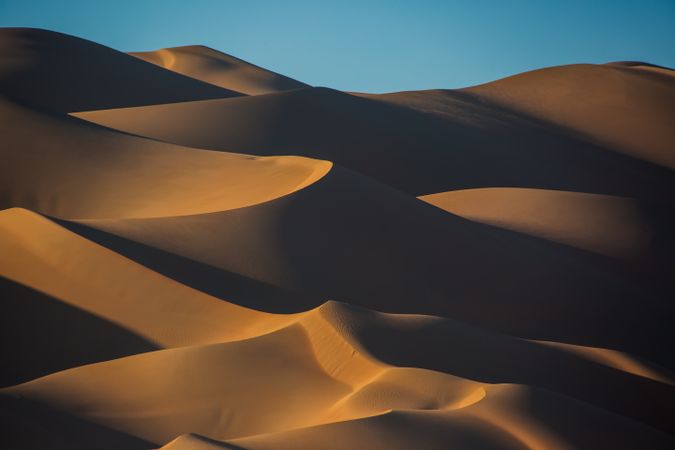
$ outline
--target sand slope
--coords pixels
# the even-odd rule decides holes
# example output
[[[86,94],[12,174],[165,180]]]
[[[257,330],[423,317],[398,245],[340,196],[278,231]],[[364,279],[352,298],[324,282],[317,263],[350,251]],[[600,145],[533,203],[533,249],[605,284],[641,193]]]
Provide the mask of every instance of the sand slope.
[[[184,46],[182,47],[167,48],[149,52],[132,52],[131,55],[178,73],[237,92],[252,95],[302,88],[308,86],[303,83],[254,65],[242,60],[210,48],[202,46]]]
[[[615,195],[651,198],[672,199],[675,188],[671,171],[606,147],[593,144],[561,127],[484,101],[461,91],[426,91],[415,93],[357,96],[325,88],[307,88],[293,91],[255,96],[89,112],[77,112],[78,117],[112,128],[173,143],[201,148],[268,155],[294,154],[330,160],[416,196],[457,189],[502,186],[557,189]]]
[[[71,36],[34,29],[1,29],[0,34],[0,332],[1,337],[0,414],[3,444],[16,449],[162,448],[168,450],[241,449],[503,449],[672,448],[675,444],[672,408],[675,403],[673,241],[675,192],[673,138],[675,79],[669,69],[632,62],[547,68],[472,88],[370,95],[315,88],[206,47],[191,46],[128,54]]]
[[[42,114],[9,102],[1,102],[0,107],[2,133],[7,145],[0,149],[6,162],[0,169],[4,195],[2,207],[21,206],[62,217],[79,218],[172,216],[225,210],[267,201],[294,191],[314,182],[330,169],[331,163],[292,156],[264,158],[221,152],[212,152],[176,147],[109,131],[72,118]],[[15,151],[21,145],[22,151]]]
[[[153,104],[211,98],[221,98],[240,94],[168,71],[160,70],[155,66],[128,55],[92,42],[62,34],[43,30],[19,28],[5,28],[0,31],[0,92],[17,101],[54,111],[74,111]]]
[[[478,419],[477,426],[494,435],[505,429],[512,440],[544,444],[569,439],[544,419],[528,419],[524,411],[518,412],[518,399],[534,403],[554,417],[563,409],[572,413],[586,410],[585,419],[610,424],[626,421],[616,416],[557,395],[519,386],[492,384],[524,374],[519,361],[499,361],[499,353],[481,352],[484,361],[477,364],[472,354],[486,348],[508,350],[552,367],[557,360],[579,373],[579,383],[570,384],[561,377],[556,388],[631,415],[661,428],[669,423],[659,423],[657,411],[636,409],[633,397],[651,399],[651,407],[666,408],[674,391],[666,385],[561,354],[549,347],[492,334],[435,318],[385,316],[330,303],[300,316],[296,322],[274,332],[243,341],[161,351],[68,370],[1,391],[6,396],[28,398],[151,442],[165,442],[185,432],[196,432],[221,440],[387,414],[391,411],[436,411],[440,414],[418,417],[423,425],[443,418]],[[434,328],[437,343],[455,342],[443,352],[456,368],[442,367],[445,372],[461,373],[466,379],[428,370],[389,367],[378,356],[392,359],[387,349],[395,333],[404,335],[409,345],[425,344],[425,329]],[[615,399],[594,383],[594,379],[631,386],[635,390]],[[404,345],[394,358],[416,359],[417,364],[439,364],[440,358],[421,358]],[[664,434],[641,431],[656,446],[670,442]],[[530,383],[550,383],[556,376],[531,373]],[[451,425],[439,442],[463,438],[461,428],[454,433]],[[489,448],[503,448],[503,439],[496,439]],[[641,426],[628,421],[630,428],[641,430]],[[592,437],[576,437],[587,444]],[[117,386],[129,386],[120,393]],[[570,427],[568,418],[560,421]],[[590,382],[594,389],[583,388]]]
[[[648,246],[651,232],[641,213],[639,204],[628,198],[565,191],[513,188],[485,188],[479,189],[451,191],[419,197],[424,200],[445,210],[469,219],[549,239],[611,256],[628,257],[641,253]]]
[[[464,220],[336,166],[326,176],[306,189],[273,201],[246,208],[207,214],[165,218],[80,220],[73,230],[117,251],[130,247],[124,240],[144,244],[184,258],[289,290],[307,293],[313,300],[308,304],[298,304],[295,300],[243,305],[273,312],[295,312],[318,305],[322,299],[333,299],[387,312],[442,315],[525,337],[612,348],[638,353],[672,366],[666,344],[673,336],[667,318],[672,305],[665,301],[670,291],[668,279],[656,272],[642,272],[643,265],[601,257],[585,251]],[[159,271],[162,264],[132,249],[133,257]],[[197,282],[191,286],[208,291],[208,283]],[[624,331],[628,326],[640,334],[627,337]],[[646,310],[660,313],[654,318]],[[117,241],[108,234],[125,239]],[[575,327],[566,325],[574,319]]]
[[[639,64],[579,65],[555,67],[529,72],[465,90],[472,95],[565,127],[593,141],[633,156],[674,169],[675,161],[672,144],[675,139],[673,108],[675,101],[673,70],[652,68]]]

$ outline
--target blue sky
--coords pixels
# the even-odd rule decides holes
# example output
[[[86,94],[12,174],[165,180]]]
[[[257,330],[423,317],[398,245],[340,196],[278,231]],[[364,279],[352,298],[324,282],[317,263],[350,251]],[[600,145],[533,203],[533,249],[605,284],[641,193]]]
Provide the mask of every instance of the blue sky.
[[[344,90],[372,92],[436,88],[454,88],[477,84],[539,67],[580,62],[598,63],[621,60],[640,60],[675,68],[675,0],[603,1],[585,0],[459,1],[337,0],[333,1],[145,0],[0,0],[0,26],[25,26],[45,28],[79,36],[125,51],[149,50],[176,45],[203,44],[314,85],[328,86]]]

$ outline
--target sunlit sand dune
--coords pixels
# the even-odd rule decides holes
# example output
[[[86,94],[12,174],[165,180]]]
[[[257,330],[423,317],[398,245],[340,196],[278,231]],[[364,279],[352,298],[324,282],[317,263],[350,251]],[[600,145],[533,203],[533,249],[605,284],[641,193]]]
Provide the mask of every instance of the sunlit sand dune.
[[[268,93],[308,87],[303,83],[251,64],[234,57],[203,46],[185,46],[183,47],[168,48],[150,52],[134,52],[130,54],[136,57],[178,73],[238,92],[251,95]]]
[[[644,220],[638,203],[631,199],[587,193],[534,189],[500,188],[479,189],[451,191],[420,197],[425,201],[453,213],[469,219],[533,235],[607,255],[627,258],[640,253],[649,245],[650,233],[649,226]]]
[[[588,139],[626,154],[670,168],[675,170],[675,154],[672,147],[675,136],[673,113],[675,94],[673,87],[673,70],[655,68],[639,64],[578,65],[555,67],[529,72],[468,89],[467,92],[480,98],[533,116],[561,126]]]
[[[60,217],[80,218],[173,216],[226,210],[263,202],[287,194],[310,184],[330,170],[331,163],[292,156],[263,158],[246,155],[183,148],[112,132],[69,117],[55,117],[33,111],[9,102],[0,103],[3,120],[1,126],[6,145],[1,151],[7,162],[0,169],[5,201],[4,207],[17,205]],[[22,152],[14,151],[17,145],[22,145]]]
[[[675,446],[674,284],[673,279],[675,77],[670,69],[633,62],[546,68],[471,88],[382,94],[348,93],[310,86],[207,47],[192,46],[126,53],[59,33],[30,29],[1,29],[0,42],[0,332],[3,338],[0,401],[2,443],[12,449],[280,450],[289,449],[669,449]]]
[[[76,346],[83,363],[109,359],[111,355],[132,354],[153,349],[242,339],[284,325],[293,316],[275,316],[239,307],[191,289],[70,232],[46,218],[24,209],[12,208],[0,212],[0,248],[4,257],[0,262],[0,275],[6,280],[2,286],[8,294],[9,310],[3,317],[7,337],[23,342],[10,353],[24,363],[9,364],[11,370],[4,373],[6,385],[12,372],[23,378],[39,375],[51,368],[48,359],[58,368],[67,368],[76,362]],[[54,314],[62,313],[64,322],[74,310],[81,318],[66,329],[74,335],[67,345],[40,333],[26,335],[21,331],[26,324],[36,320],[35,326],[41,323],[38,315],[40,306],[53,309]],[[87,321],[110,323],[107,327],[100,326],[92,330],[87,325]],[[35,292],[32,300],[25,298],[28,288]],[[22,354],[27,351],[31,352],[28,361]],[[66,358],[62,362],[57,359],[59,355]]]

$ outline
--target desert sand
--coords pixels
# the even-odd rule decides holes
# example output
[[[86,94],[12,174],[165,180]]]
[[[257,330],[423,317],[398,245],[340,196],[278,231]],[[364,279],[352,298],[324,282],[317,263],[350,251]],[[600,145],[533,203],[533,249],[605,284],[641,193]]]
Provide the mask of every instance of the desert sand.
[[[272,449],[669,449],[675,447],[675,325],[675,240],[675,71],[638,62],[550,67],[465,89],[368,94],[313,87],[202,45],[126,53],[75,37],[38,29],[0,29],[0,318],[3,337],[0,400],[2,443],[11,449]]]

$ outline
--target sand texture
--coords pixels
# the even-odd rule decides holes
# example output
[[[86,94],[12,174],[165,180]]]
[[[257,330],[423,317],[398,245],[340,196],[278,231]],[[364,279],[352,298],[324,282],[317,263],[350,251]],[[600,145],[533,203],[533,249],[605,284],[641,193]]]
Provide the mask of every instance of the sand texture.
[[[83,450],[144,449],[181,450],[444,449],[479,450],[670,449],[675,447],[675,238],[675,71],[638,62],[549,67],[466,89],[367,94],[314,87],[198,44],[129,54],[68,35],[37,29],[0,29],[0,332],[3,338],[0,377],[0,430],[7,449]]]

